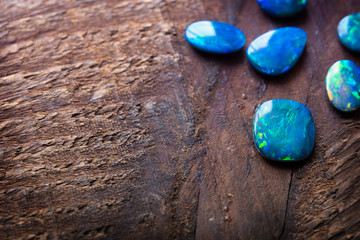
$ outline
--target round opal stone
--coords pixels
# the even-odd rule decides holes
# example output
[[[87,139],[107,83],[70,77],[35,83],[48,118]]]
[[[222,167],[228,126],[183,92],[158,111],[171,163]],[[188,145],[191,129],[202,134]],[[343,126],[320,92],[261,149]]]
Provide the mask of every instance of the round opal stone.
[[[253,136],[256,147],[264,157],[272,160],[283,161],[296,161],[305,159],[310,155],[313,149],[315,140],[315,125],[310,110],[304,105],[296,101],[281,99],[275,99],[262,103],[257,110],[255,116],[253,126]]]
[[[340,40],[343,45],[351,50],[358,52],[360,52],[360,13],[354,13],[356,14],[349,15],[345,17],[339,22],[338,29],[338,36]]]
[[[261,8],[266,12],[271,15],[279,17],[287,17],[295,15],[304,9],[305,5],[306,7],[307,0],[257,0]]]
[[[302,55],[307,39],[307,35],[305,31],[299,28],[293,27],[286,27],[282,28],[279,28],[268,32],[255,39],[249,46],[246,53],[249,61],[254,67],[254,68],[263,73],[270,75],[279,75],[284,73],[291,69]]]
[[[201,21],[190,24],[185,32],[185,37],[186,41],[190,43],[194,47],[200,50],[207,52],[219,54],[223,54],[235,52],[241,49],[245,44],[246,39],[244,34],[241,30],[234,26],[229,24],[220,22],[212,21]]]
[[[331,66],[327,74],[325,82],[328,97],[333,106],[339,110],[347,112],[356,110],[360,108],[360,68],[353,62],[349,60],[340,60]]]

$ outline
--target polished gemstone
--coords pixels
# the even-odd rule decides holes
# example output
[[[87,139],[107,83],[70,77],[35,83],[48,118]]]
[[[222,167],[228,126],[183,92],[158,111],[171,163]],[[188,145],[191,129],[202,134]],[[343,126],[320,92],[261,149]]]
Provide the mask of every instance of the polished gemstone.
[[[256,38],[249,46],[247,50],[247,56],[250,62],[254,67],[254,68],[263,73],[271,75],[279,75],[285,73],[294,66],[302,54],[307,40],[307,35],[305,31],[299,28],[293,27],[285,27],[270,31]]]
[[[327,74],[325,82],[326,86],[327,94],[330,100],[334,107],[341,111],[352,111],[356,110],[360,108],[360,68],[353,62],[349,60],[340,60],[331,66]]]
[[[313,119],[310,111],[306,106],[296,101],[281,99],[275,99],[262,103],[257,110],[255,116],[253,126],[253,135],[256,147],[262,155],[269,159],[281,161],[295,161],[307,158],[311,153],[314,146],[315,138],[315,128]]]
[[[343,18],[340,22],[338,26],[338,35],[340,40],[342,44],[351,50],[358,52],[360,52],[360,13],[354,13],[356,14],[349,15]]]
[[[225,23],[213,21],[201,21],[190,24],[185,32],[185,39],[194,47],[200,50],[212,53],[223,54],[235,52],[239,50],[244,46],[245,42],[245,36],[243,32],[235,26]]]
[[[261,8],[266,12],[271,15],[279,17],[287,17],[295,15],[304,9],[305,5],[306,7],[307,0],[257,0]]]

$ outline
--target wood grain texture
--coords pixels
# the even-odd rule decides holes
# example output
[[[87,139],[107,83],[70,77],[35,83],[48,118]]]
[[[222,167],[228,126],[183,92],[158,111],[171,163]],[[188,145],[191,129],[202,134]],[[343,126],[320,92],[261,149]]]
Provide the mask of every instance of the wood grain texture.
[[[337,38],[336,27],[341,17],[360,10],[359,0],[327,0],[309,1],[306,11],[292,20],[279,20],[270,18],[262,12],[254,0],[89,0],[85,1],[65,0],[0,0],[0,140],[0,239],[307,239],[360,239],[360,113],[343,114],[333,109],[326,97],[324,81],[327,70],[336,60],[349,59],[360,65],[360,56],[343,49]],[[304,54],[294,68],[282,77],[268,77],[257,73],[246,60],[245,48],[238,53],[223,57],[204,54],[193,49],[184,41],[183,33],[189,23],[206,19],[228,22],[243,30],[247,39],[246,47],[259,35],[271,29],[284,26],[296,26],[308,31],[308,41]],[[275,164],[262,158],[253,146],[252,127],[254,112],[259,103],[275,98],[285,98],[299,101],[307,105],[313,114],[316,125],[316,145],[312,156],[301,164]]]

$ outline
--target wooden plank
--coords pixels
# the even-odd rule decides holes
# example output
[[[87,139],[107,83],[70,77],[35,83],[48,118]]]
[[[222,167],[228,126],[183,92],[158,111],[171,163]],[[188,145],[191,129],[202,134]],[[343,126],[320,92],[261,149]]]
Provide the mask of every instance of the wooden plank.
[[[360,162],[360,113],[342,114],[334,110],[328,102],[324,87],[324,79],[328,68],[337,60],[350,59],[359,64],[359,56],[342,48],[336,36],[336,25],[342,17],[360,9],[360,2],[356,0],[328,0],[310,1],[305,12],[291,20],[273,20],[262,12],[255,1],[179,0],[175,1],[145,0],[35,1],[0,1],[0,27],[0,187],[0,239],[7,239],[250,239],[360,239],[360,203],[359,198]],[[271,29],[288,25],[301,27],[308,32],[308,43],[304,54],[291,72],[279,77],[268,77],[257,73],[246,60],[245,48],[238,53],[222,57],[204,54],[194,50],[183,39],[184,29],[192,22],[205,19],[230,22],[243,30],[247,38],[246,46],[259,35]],[[275,164],[264,159],[257,153],[252,140],[252,120],[257,104],[273,98],[290,98],[306,104],[312,112],[316,123],[316,147],[311,157],[303,163],[290,165]]]

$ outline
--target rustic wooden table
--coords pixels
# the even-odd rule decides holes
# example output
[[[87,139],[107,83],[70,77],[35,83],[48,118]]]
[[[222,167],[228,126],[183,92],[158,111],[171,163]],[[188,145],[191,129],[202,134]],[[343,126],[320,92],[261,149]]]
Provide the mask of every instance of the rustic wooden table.
[[[338,112],[329,104],[323,83],[328,69],[336,60],[349,59],[360,65],[360,56],[343,49],[337,38],[336,27],[343,16],[360,11],[360,0],[310,0],[305,12],[292,20],[278,20],[270,18],[261,11],[255,0],[61,0],[0,0],[0,239],[279,239],[360,239],[360,113],[344,114]],[[230,56],[218,57],[201,53],[191,48],[183,38],[185,27],[194,21],[206,19],[222,21],[237,25],[247,36],[246,46],[259,35],[271,29],[284,26],[296,26],[308,31],[308,41],[304,54],[296,66],[284,76],[269,77],[258,74],[247,61],[244,50]],[[293,99],[306,104],[312,112],[316,125],[316,144],[312,157],[300,164],[275,164],[262,158],[253,145],[252,126],[254,111],[259,103],[275,98]]]

